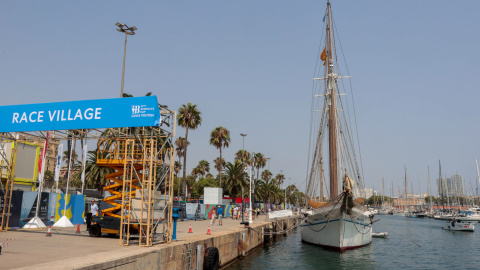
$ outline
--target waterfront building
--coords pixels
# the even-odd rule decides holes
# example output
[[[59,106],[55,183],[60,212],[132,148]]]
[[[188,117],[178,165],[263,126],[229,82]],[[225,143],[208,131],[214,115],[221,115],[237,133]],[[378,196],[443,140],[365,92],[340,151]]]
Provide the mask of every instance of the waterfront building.
[[[439,197],[450,196],[464,196],[464,181],[462,176],[457,172],[456,174],[449,178],[438,178],[437,181],[437,185],[438,195]]]
[[[407,206],[420,206],[424,204],[425,204],[425,194],[419,194],[421,195],[415,194],[407,194],[406,198],[403,196],[399,198],[392,198],[394,207]]]
[[[451,177],[451,183],[450,181],[451,189],[451,193],[449,193],[453,196],[464,196],[464,184],[463,177],[457,172],[456,174]]]
[[[365,188],[360,189],[356,188],[357,189],[353,189],[353,194],[355,198],[363,198],[368,199],[372,196],[373,196],[375,192],[374,191],[373,189]]]

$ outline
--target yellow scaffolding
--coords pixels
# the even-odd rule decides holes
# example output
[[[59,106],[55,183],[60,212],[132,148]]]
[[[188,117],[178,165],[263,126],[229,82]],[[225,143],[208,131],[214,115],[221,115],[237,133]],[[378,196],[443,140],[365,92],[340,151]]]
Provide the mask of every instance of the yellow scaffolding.
[[[112,234],[120,233],[120,245],[128,245],[131,238],[139,238],[139,246],[151,246],[156,242],[171,242],[173,225],[172,220],[173,186],[173,171],[175,151],[173,147],[176,130],[176,112],[160,107],[161,123],[156,127],[116,128],[77,130],[72,134],[72,130],[55,130],[57,140],[73,140],[78,137],[87,140],[98,140],[97,157],[97,165],[110,168],[113,172],[105,176],[108,182],[104,189],[109,192],[110,196],[102,200],[111,206],[100,211],[100,216],[114,223],[119,221],[120,226],[111,226],[107,228],[101,228],[98,235],[96,231],[94,236],[99,236],[103,233]],[[15,141],[8,164],[0,164],[0,175],[8,175],[6,182],[4,199],[5,206],[2,211],[2,218],[0,230],[8,230],[8,223],[15,170],[16,146]],[[46,139],[45,134],[40,131],[30,132],[0,133],[0,143],[4,143],[4,139],[16,141],[18,136],[27,139]],[[160,224],[162,228],[161,232],[157,232]]]
[[[174,150],[172,144],[165,140],[151,136],[143,136],[138,134],[127,138],[121,138],[113,140],[108,138],[98,140],[97,165],[112,168],[114,172],[105,176],[111,183],[103,188],[112,195],[102,200],[112,206],[100,211],[102,215],[121,219],[119,231],[101,227],[101,233],[120,233],[120,245],[130,245],[130,238],[138,238],[139,246],[152,246],[158,225],[163,223],[163,241],[171,242],[172,219],[167,213],[171,213],[171,200],[173,193],[173,176]],[[157,179],[158,170],[165,172]],[[160,196],[156,199],[156,194]]]

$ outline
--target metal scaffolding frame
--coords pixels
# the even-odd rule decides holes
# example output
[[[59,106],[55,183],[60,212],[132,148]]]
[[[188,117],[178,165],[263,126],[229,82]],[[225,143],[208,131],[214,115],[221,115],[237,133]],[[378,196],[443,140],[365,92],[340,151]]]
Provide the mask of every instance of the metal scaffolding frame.
[[[11,197],[12,199],[13,186],[15,170],[16,158],[17,143],[12,144],[11,152],[9,157],[7,157],[6,149],[6,145],[4,141],[0,141],[0,153],[2,160],[0,166],[0,179],[1,189],[4,194],[3,206],[0,227],[0,231],[4,231],[8,230],[8,226],[10,215]],[[6,178],[6,183],[4,187],[2,179],[5,174]]]
[[[100,211],[102,215],[120,218],[121,222],[120,231],[120,245],[126,245],[130,244],[130,238],[138,238],[139,246],[151,246],[156,242],[171,242],[173,225],[171,215],[172,211],[173,193],[174,138],[176,130],[176,112],[160,107],[161,123],[158,127],[116,128],[80,130],[58,130],[53,132],[55,139],[60,140],[97,140],[97,165],[111,168],[115,172],[106,176],[109,182],[103,189],[112,195],[103,200],[113,206]],[[4,145],[7,140],[17,142],[20,136],[23,140],[34,139],[41,139],[46,140],[46,132],[37,131],[32,132],[0,133],[0,145]],[[15,168],[14,151],[7,164],[0,164],[2,174],[6,169],[9,176],[5,189],[4,198],[5,202],[10,202]],[[1,230],[8,230],[8,218],[10,210],[10,203],[5,203],[2,216],[4,218],[7,213],[7,219],[2,218],[1,224]],[[159,224],[163,225],[162,232],[156,233]],[[114,233],[111,231],[101,229],[106,233]]]

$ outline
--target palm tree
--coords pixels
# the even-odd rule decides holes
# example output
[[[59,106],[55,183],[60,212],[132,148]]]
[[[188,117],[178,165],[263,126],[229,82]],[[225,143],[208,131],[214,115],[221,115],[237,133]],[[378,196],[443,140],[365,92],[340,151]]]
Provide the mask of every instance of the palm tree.
[[[175,161],[174,164],[174,170],[175,176],[176,178],[178,173],[182,168],[182,163],[181,165],[180,161]]]
[[[240,150],[236,152],[235,157],[235,161],[238,161],[242,163],[245,168],[246,165],[250,165],[252,164],[251,155],[248,151],[244,150]]]
[[[254,179],[252,184],[254,192],[254,199],[257,200],[264,200],[262,195],[262,188],[261,190],[262,185],[262,181],[258,179]]]
[[[285,177],[283,174],[279,173],[280,174],[277,174],[275,178],[276,178],[278,186],[280,187],[283,184]]]
[[[198,167],[194,167],[191,172],[190,176],[189,177],[191,176],[192,177],[196,180],[196,179],[200,173],[199,169],[200,170]],[[187,181],[188,182],[188,178]],[[186,184],[188,185],[188,183]]]
[[[260,169],[265,167],[267,162],[267,158],[261,153],[255,153],[255,155],[253,158],[254,163],[253,164],[254,168],[258,169],[257,170],[256,177],[256,179],[259,179],[259,171]]]
[[[195,187],[196,181],[196,175],[194,176],[192,175],[187,177],[186,186],[189,192],[188,192],[190,195],[191,198],[192,191]]]
[[[209,162],[205,160],[201,160],[197,166],[198,170],[198,173],[204,177],[210,170],[210,166]]]
[[[78,158],[78,155],[72,146],[71,152],[72,151],[71,155],[72,157],[72,161],[71,159],[70,164],[73,170],[74,165]],[[62,160],[67,163],[67,167],[68,166],[70,157],[67,149],[63,153],[63,155]]]
[[[218,172],[219,170],[219,176],[222,171],[225,164],[225,160],[224,159],[219,157],[214,160],[215,166],[215,170],[216,168]]]
[[[201,116],[201,112],[197,109],[196,105],[194,105],[189,102],[187,105],[183,104],[179,109],[177,117],[178,125],[183,127],[186,129],[185,136],[185,140],[189,141],[188,140],[188,129],[195,129],[201,125],[202,120]],[[185,198],[186,177],[186,170],[187,144],[184,151],[183,174],[183,190],[182,188],[183,195]]]
[[[265,178],[265,180],[259,183],[259,187],[257,191],[257,196],[267,203],[270,203],[272,199],[275,199],[276,189],[278,188],[275,184],[272,179],[268,177],[269,178]]]
[[[261,179],[265,181],[266,182],[271,179],[272,173],[268,170],[264,170],[261,175]]]
[[[238,193],[242,188],[242,187],[246,188],[247,184],[246,177],[247,177],[242,164],[237,162],[231,163],[232,162],[227,162],[224,169],[225,173],[225,183],[226,190],[230,191],[232,198],[232,203],[236,204],[235,203],[236,197]]]
[[[185,156],[185,150],[189,143],[185,138],[179,137],[178,137],[175,142],[177,155],[180,158]],[[178,191],[177,193],[179,197],[180,195],[180,188],[181,186],[179,182],[177,186]],[[180,170],[182,166],[181,165],[179,170]],[[177,180],[180,181],[180,179]],[[185,172],[184,173],[185,175]]]
[[[92,151],[88,151],[88,157],[86,162],[85,171],[85,188],[96,188],[98,191],[103,192],[103,187],[110,181],[104,177],[114,172],[114,170],[110,168],[101,166],[97,166],[97,149]],[[81,186],[81,177],[82,171],[78,171],[77,173],[73,174],[72,179],[72,185],[77,186]]]
[[[224,127],[220,126],[212,130],[210,137],[210,144],[216,147],[220,152],[220,161],[222,158],[222,148],[227,148],[229,147],[230,139],[230,131]],[[222,169],[223,165],[224,164],[220,163],[219,175],[220,181],[220,189],[222,186]]]

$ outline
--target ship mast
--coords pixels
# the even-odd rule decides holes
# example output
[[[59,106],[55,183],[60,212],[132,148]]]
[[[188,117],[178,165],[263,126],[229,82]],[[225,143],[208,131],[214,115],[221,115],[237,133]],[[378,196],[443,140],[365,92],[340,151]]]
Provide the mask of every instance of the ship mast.
[[[334,73],[333,57],[332,42],[331,15],[331,11],[330,0],[327,3],[327,16],[328,18],[326,30],[326,36],[327,46],[326,50],[327,64],[327,85],[329,93],[329,97],[330,101],[328,112],[329,118],[328,124],[329,128],[329,148],[330,182],[330,200],[333,201],[337,197],[338,193],[338,184],[337,169],[338,165],[337,152],[337,131],[336,108],[336,89]]]

